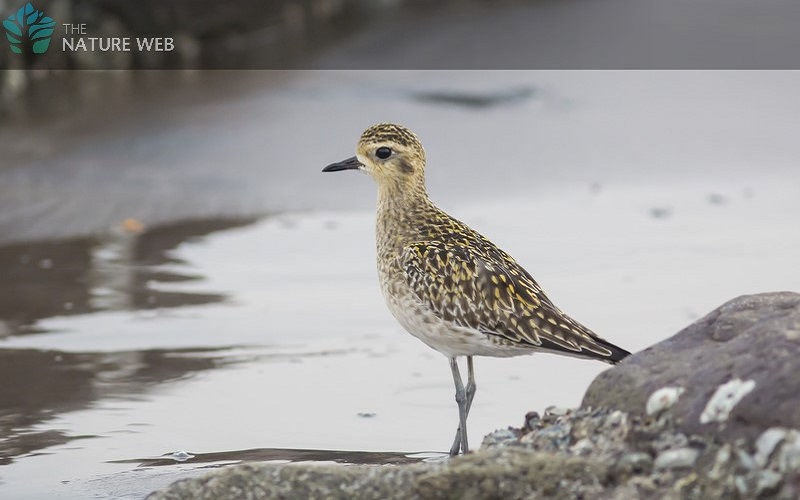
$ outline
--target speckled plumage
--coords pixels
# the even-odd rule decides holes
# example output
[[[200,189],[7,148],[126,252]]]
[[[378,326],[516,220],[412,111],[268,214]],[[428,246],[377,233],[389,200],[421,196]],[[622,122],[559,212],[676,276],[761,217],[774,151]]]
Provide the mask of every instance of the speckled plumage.
[[[378,206],[376,227],[379,279],[391,312],[411,333],[448,356],[469,355],[510,356],[542,350],[615,362],[627,353],[610,344],[565,314],[554,305],[531,276],[510,256],[476,231],[445,213],[431,202],[424,188],[424,151],[418,138],[407,129],[393,124],[379,124],[364,131],[358,149],[368,151],[381,146],[410,148],[417,170],[409,175],[422,178],[422,182],[379,184]],[[437,332],[420,332],[420,328]]]
[[[408,332],[453,360],[458,356],[468,356],[472,383],[471,355],[506,357],[543,351],[615,363],[630,354],[603,339],[564,313],[553,304],[533,278],[510,256],[476,231],[445,213],[431,202],[424,187],[425,153],[420,141],[410,130],[396,124],[378,124],[366,130],[359,141],[355,157],[327,167],[326,171],[357,169],[368,172],[378,184],[376,230],[378,270],[381,287],[389,309]],[[455,382],[458,390],[460,379],[459,375]],[[461,448],[467,450],[465,439]]]

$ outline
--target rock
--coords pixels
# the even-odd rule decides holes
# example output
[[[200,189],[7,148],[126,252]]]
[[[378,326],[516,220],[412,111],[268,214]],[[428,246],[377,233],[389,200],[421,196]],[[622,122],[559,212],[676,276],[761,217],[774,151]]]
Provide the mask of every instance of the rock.
[[[663,413],[676,421],[678,428],[686,434],[714,434],[729,440],[740,438],[754,439],[771,427],[796,427],[800,421],[800,399],[796,396],[800,381],[800,293],[780,292],[739,297],[728,302],[672,337],[626,359],[619,365],[602,373],[591,385],[583,400],[583,407],[606,407],[620,409],[635,415]],[[684,392],[676,393],[663,392],[671,388],[681,388]]]

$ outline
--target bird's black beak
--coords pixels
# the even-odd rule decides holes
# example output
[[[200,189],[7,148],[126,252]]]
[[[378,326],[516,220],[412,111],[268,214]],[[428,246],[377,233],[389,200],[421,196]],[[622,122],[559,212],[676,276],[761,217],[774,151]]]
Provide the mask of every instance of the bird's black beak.
[[[353,169],[359,169],[364,166],[358,160],[355,156],[339,162],[333,163],[329,165],[322,170],[324,172],[332,172]]]

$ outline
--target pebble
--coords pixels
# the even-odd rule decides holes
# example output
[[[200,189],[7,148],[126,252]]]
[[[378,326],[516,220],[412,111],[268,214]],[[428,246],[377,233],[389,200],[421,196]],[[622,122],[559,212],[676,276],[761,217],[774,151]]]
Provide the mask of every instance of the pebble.
[[[534,429],[538,427],[540,422],[541,422],[541,418],[537,411],[531,411],[526,414],[525,419],[525,430],[529,431]]]
[[[188,452],[181,450],[179,451],[174,452],[168,456],[171,458],[176,461],[181,462],[187,461],[188,460],[195,457],[193,455]]]
[[[616,426],[624,424],[627,422],[627,414],[619,410],[614,410],[608,417],[606,423],[612,426]]]
[[[779,469],[782,472],[796,471],[800,470],[800,432],[793,430],[787,434],[784,443],[780,450],[777,461]]]
[[[734,480],[734,484],[739,494],[743,496],[746,496],[748,492],[748,488],[746,480],[744,476],[736,476]]]
[[[756,384],[754,380],[742,380],[737,378],[729,381],[719,386],[709,400],[699,419],[701,424],[716,422],[722,423],[726,421],[734,407],[748,394],[755,388]]]
[[[566,415],[569,411],[569,409],[564,407],[560,407],[553,405],[549,406],[545,409],[545,414],[552,414],[557,416],[561,416]]]
[[[762,469],[768,462],[770,457],[777,446],[779,444],[785,439],[787,433],[786,429],[776,427],[768,429],[762,433],[757,440],[755,445],[756,449],[755,460]]]
[[[616,465],[616,469],[625,471],[629,474],[636,474],[649,473],[652,469],[654,464],[652,458],[649,454],[640,452],[636,452],[632,453],[626,453],[620,458]]]
[[[757,468],[758,464],[754,458],[744,450],[740,449],[736,451],[737,457],[741,466],[749,470],[753,470]]]
[[[726,444],[717,451],[713,468],[709,471],[709,476],[716,479],[722,478],[725,475],[726,467],[730,462],[732,456],[730,444]]]
[[[756,496],[768,495],[776,493],[780,487],[783,481],[783,477],[777,472],[769,470],[762,470],[759,474],[755,489]]]
[[[646,411],[647,415],[656,415],[673,406],[678,400],[680,396],[685,390],[683,387],[664,387],[653,392],[646,403]]]
[[[519,440],[518,434],[510,429],[499,429],[485,436],[481,445],[482,448],[489,447],[499,447],[506,446],[517,443]]]
[[[574,455],[583,456],[588,455],[594,448],[594,446],[590,439],[584,438],[578,441],[570,447],[569,451]]]
[[[677,449],[665,450],[658,455],[655,461],[654,465],[656,469],[665,469],[688,468],[693,466],[699,456],[699,451],[692,448],[679,448]]]

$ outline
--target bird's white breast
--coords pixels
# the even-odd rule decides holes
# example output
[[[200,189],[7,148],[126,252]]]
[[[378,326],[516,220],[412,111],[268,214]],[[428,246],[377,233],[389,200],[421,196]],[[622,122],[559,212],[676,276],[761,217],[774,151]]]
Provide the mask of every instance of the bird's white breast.
[[[460,326],[440,318],[426,305],[422,303],[400,273],[384,273],[379,271],[381,286],[387,306],[392,314],[405,330],[432,348],[448,357],[479,355],[477,356],[509,357],[532,353],[533,349],[526,349],[511,345],[506,345],[498,339],[474,329]]]

